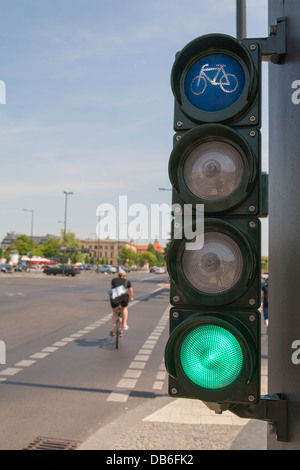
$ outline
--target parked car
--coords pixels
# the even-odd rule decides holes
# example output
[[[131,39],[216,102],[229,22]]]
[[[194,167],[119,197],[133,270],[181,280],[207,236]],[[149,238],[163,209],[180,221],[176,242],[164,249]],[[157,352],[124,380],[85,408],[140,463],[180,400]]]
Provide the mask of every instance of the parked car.
[[[17,272],[22,272],[27,270],[27,268],[26,264],[17,264],[19,265],[15,266],[14,271]]]
[[[117,266],[117,271],[118,273],[120,269],[126,272],[126,273],[129,272],[130,272],[130,268],[128,266],[120,265],[121,266]]]
[[[1,270],[1,272],[7,272],[11,273],[13,272],[13,268],[12,265],[6,264],[1,264],[0,268]]]
[[[155,273],[157,269],[157,267],[156,266],[152,266],[152,268],[151,266],[149,272],[151,273]]]
[[[51,266],[49,265],[44,268],[43,272],[48,275],[54,274],[52,275],[63,274],[63,273],[67,276],[71,275],[74,276],[80,272],[80,271],[77,266],[65,264],[63,268],[63,265],[55,265]]]
[[[156,274],[164,274],[166,272],[165,268],[161,267],[157,267],[155,271]]]
[[[104,266],[100,266],[95,269],[95,272],[104,273],[115,273],[117,272],[117,268],[109,265],[102,265]]]

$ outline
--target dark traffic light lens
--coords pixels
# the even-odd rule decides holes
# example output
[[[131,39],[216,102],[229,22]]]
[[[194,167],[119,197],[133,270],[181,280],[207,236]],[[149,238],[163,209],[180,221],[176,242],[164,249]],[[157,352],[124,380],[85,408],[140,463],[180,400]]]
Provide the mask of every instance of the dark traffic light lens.
[[[190,191],[197,197],[204,201],[219,201],[232,195],[238,188],[244,176],[244,165],[243,160],[239,152],[233,146],[221,141],[209,141],[201,144],[191,151],[185,161],[184,168],[184,177],[185,183]]]
[[[233,288],[240,280],[243,273],[244,265],[242,251],[236,242],[227,235],[219,232],[210,231],[212,232],[205,232],[204,239],[204,246],[200,249],[188,250],[184,251],[182,258],[182,269],[185,276],[189,283],[197,290],[206,294],[221,294],[226,292]]]
[[[234,335],[226,329],[216,325],[203,325],[190,331],[185,338],[182,343],[180,351],[180,358],[182,369],[190,381],[200,387],[211,390],[218,390],[226,387],[232,384],[239,376],[243,367],[244,360],[242,349],[238,341]]]

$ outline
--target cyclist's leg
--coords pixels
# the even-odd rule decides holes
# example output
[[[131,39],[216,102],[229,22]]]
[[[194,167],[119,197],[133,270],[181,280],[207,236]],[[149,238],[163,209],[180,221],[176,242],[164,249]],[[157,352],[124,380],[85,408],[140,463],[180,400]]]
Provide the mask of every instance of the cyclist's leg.
[[[122,318],[123,329],[126,330],[129,328],[127,323],[128,317],[128,310],[127,306],[122,306],[122,316],[123,320]]]

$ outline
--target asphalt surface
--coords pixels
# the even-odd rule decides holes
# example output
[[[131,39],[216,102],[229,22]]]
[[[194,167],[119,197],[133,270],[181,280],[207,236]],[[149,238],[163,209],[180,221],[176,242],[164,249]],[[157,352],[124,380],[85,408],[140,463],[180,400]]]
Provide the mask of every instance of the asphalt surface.
[[[268,426],[266,422],[255,420],[242,419],[227,411],[219,415],[208,409],[200,400],[176,399],[168,397],[155,398],[155,403],[143,404],[138,408],[103,427],[80,446],[78,450],[98,450],[115,451],[117,456],[119,451],[172,451],[184,455],[186,451],[215,450],[221,451],[230,450],[267,450]],[[267,336],[265,328],[262,324],[262,376],[261,395],[267,394]]]
[[[195,400],[175,399],[170,397],[165,393],[166,387],[162,388],[163,378],[167,375],[163,363],[157,373],[157,382],[152,386],[158,390],[151,399],[140,400],[137,406],[128,406],[126,399],[130,394],[134,398],[134,391],[128,392],[128,383],[125,387],[119,386],[113,399],[120,402],[115,404],[120,412],[111,414],[88,433],[86,439],[78,442],[77,450],[98,450],[105,451],[114,456],[122,452],[138,452],[142,451],[161,452],[177,452],[208,450],[267,450],[267,423],[254,420],[241,419],[229,412],[218,415],[207,408],[202,402]],[[265,328],[262,324],[262,381],[261,394],[267,394],[267,336]],[[17,339],[8,315],[6,321],[10,328],[9,344],[12,350],[21,347],[20,339]],[[25,346],[38,337],[38,331],[31,327],[25,333],[23,339]],[[69,401],[62,404],[71,413],[72,405]],[[91,399],[91,415],[95,406],[99,406]],[[67,335],[68,323],[64,327]],[[157,282],[157,277],[153,277],[153,282]],[[161,320],[166,317],[168,308]],[[46,329],[50,325],[41,325]],[[13,410],[14,401],[12,400],[11,406]],[[61,376],[62,384],[65,379]],[[83,294],[87,294],[83,289]]]

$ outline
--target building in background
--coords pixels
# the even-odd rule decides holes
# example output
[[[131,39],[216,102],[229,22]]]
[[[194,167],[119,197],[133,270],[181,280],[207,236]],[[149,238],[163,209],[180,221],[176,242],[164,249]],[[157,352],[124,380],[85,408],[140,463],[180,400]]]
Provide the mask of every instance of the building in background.
[[[16,241],[19,236],[24,235],[25,234],[18,234],[15,232],[8,232],[6,236],[4,238],[1,243],[1,247],[4,252],[7,248],[8,248]],[[44,236],[33,236],[32,238],[33,244],[36,248],[49,239],[59,239],[62,237],[48,234]],[[29,239],[31,237],[27,235]]]
[[[149,251],[149,245],[137,245],[136,248],[137,255],[138,254]],[[156,241],[152,244],[152,245],[155,251],[156,252],[162,254],[164,253],[164,250],[162,246]]]
[[[127,264],[127,260],[121,259],[120,254],[122,248],[130,249],[136,253],[137,253],[136,247],[134,243],[124,241],[112,240],[111,239],[99,240],[89,238],[85,240],[81,240],[81,250],[88,250],[89,256],[95,259],[103,260],[107,260],[107,263],[111,265]]]

